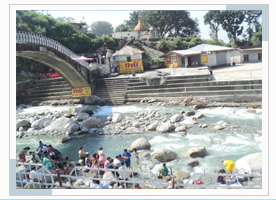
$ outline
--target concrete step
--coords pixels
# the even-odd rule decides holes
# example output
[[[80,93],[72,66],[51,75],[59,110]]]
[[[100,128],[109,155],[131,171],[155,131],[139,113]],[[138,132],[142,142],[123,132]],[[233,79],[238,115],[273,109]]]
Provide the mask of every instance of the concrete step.
[[[51,78],[39,80],[35,80],[34,82],[36,83],[51,82],[55,82],[64,81],[66,80],[62,77],[58,77],[60,78]]]
[[[153,98],[158,97],[178,97],[197,96],[209,96],[226,95],[245,94],[260,94],[262,93],[262,89],[255,89],[253,90],[229,90],[211,91],[203,91],[185,92],[171,92],[155,93],[133,94],[127,94],[126,97],[127,99],[132,98],[139,98],[141,99],[145,97]]]
[[[61,100],[68,99],[72,99],[72,96],[70,95],[63,95],[61,96],[54,96],[38,97],[24,97],[24,100],[28,102],[37,101],[35,100],[40,101],[55,100]]]
[[[54,93],[56,92],[49,93],[45,93],[33,94],[25,96],[28,98],[29,97],[33,98],[34,97],[40,97],[55,96],[60,96],[67,95],[71,95],[71,92],[65,91],[61,92],[58,92]]]
[[[126,93],[129,94],[139,94],[152,93],[150,94],[157,93],[163,93],[180,92],[184,92],[203,91],[210,91],[229,90],[245,90],[258,89],[262,89],[262,85],[260,84],[254,84],[250,85],[221,85],[209,86],[191,87],[180,87],[156,89],[152,89],[136,90],[131,90]]]
[[[166,80],[166,84],[182,83],[186,83],[199,82],[203,82],[210,81],[211,79],[207,77],[203,77],[205,78],[199,78],[183,79],[168,79]],[[130,87],[135,86],[146,86],[146,83],[144,82],[131,82],[127,85]]]
[[[49,83],[43,82],[45,83],[35,84],[30,87],[33,88],[40,88],[47,87],[45,88],[50,87],[61,86],[70,87],[70,85],[66,82],[47,82]]]
[[[30,89],[36,90],[37,89],[50,89],[65,88],[71,88],[69,84],[58,84],[54,85],[43,85],[41,86],[37,85],[33,85]]]
[[[42,89],[36,88],[38,89],[31,89],[27,91],[31,94],[38,94],[49,93],[53,93],[57,92],[58,93],[67,91],[67,92],[71,93],[71,88],[69,87],[70,88],[66,87],[68,88],[60,88],[46,89]]]
[[[232,95],[234,94],[226,95],[220,95],[208,96],[204,96],[204,98],[205,98],[211,101],[224,102],[251,102],[262,101],[262,95],[261,93],[259,94],[238,94]],[[162,101],[179,100],[184,100],[182,99],[186,97],[155,97],[158,101]],[[140,102],[141,99],[148,100],[153,99],[149,97],[144,97],[146,98],[129,98],[128,97],[127,102],[133,103],[131,102]],[[201,97],[203,96],[193,96],[196,97]]]
[[[253,84],[262,84],[262,80],[245,80],[241,81],[210,81],[202,82],[184,83],[178,83],[159,85],[155,85],[131,86],[128,87],[128,91],[136,90],[153,89],[162,89],[166,88],[185,87],[195,87],[206,86],[225,85],[239,85],[248,84],[246,85]]]

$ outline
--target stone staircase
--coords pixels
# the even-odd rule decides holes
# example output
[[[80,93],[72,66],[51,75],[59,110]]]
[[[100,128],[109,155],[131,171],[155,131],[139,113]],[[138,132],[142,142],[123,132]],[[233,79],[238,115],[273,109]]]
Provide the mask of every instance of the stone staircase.
[[[109,104],[114,105],[120,105],[125,103],[125,97],[127,90],[129,81],[133,78],[101,78],[97,80],[96,87],[95,95],[99,96],[101,98]]]
[[[206,97],[211,100],[216,101],[229,101],[240,102],[261,101],[262,97],[262,80],[250,80],[228,81],[212,81],[210,75],[204,75],[180,76],[171,76],[167,78],[166,84],[162,85],[147,85],[143,82],[141,82],[137,79],[131,79],[128,86],[126,97],[126,102],[137,102],[143,99],[148,100],[154,98],[160,100],[171,100],[182,99],[189,96]]]
[[[72,99],[71,90],[71,88],[69,84],[61,77],[59,78],[47,79],[34,81],[34,84],[26,91],[26,95],[24,97],[24,102],[26,103],[30,103],[34,101],[40,102],[44,101],[53,100],[57,100]]]

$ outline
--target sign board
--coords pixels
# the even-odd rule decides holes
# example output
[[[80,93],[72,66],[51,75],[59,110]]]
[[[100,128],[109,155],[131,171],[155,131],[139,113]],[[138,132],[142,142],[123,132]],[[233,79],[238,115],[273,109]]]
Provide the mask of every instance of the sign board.
[[[177,58],[175,57],[165,57],[166,67],[173,68],[177,68],[178,66],[177,62]]]
[[[76,97],[82,97],[91,96],[91,88],[89,87],[84,87],[82,88],[76,88],[72,89],[72,97],[78,98]]]
[[[142,59],[135,59],[133,60],[131,61],[133,62],[122,61],[118,62],[120,67],[120,74],[132,73],[132,71],[139,72],[144,72],[142,61]]]
[[[131,56],[132,61],[133,60],[138,59],[142,59],[142,54],[133,54],[135,55]]]
[[[201,56],[201,63],[207,63],[207,55],[203,55],[205,56]]]

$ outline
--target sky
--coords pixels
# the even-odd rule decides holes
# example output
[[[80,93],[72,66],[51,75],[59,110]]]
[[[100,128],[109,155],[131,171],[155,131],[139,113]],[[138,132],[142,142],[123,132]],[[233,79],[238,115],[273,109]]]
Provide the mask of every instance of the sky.
[[[94,22],[99,21],[106,21],[111,23],[114,29],[119,25],[125,21],[123,20],[128,20],[129,18],[129,14],[133,11],[68,11],[63,11],[53,10],[51,11],[39,11],[44,13],[45,14],[49,13],[52,17],[56,18],[61,17],[71,17],[78,21],[80,21],[84,18],[85,22],[89,25],[90,25]],[[190,11],[191,16],[193,19],[197,18],[199,23],[200,35],[202,39],[210,39],[209,35],[211,30],[210,30],[208,25],[204,25],[204,21],[203,16],[209,11]],[[229,40],[225,31],[221,29],[219,32],[219,38],[228,44]],[[244,30],[246,30],[247,26],[244,22]]]

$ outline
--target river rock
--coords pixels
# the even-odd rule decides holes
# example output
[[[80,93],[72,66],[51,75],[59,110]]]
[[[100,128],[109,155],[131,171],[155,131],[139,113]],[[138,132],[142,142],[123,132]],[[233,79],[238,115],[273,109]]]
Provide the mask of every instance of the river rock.
[[[62,117],[61,116],[60,112],[55,112],[53,115],[53,117],[60,118],[58,117]]]
[[[30,127],[31,125],[30,120],[22,119],[24,120],[19,120],[16,124],[16,130],[17,130],[21,127]]]
[[[82,123],[80,127],[81,129],[85,128],[90,129],[90,128],[94,128],[98,127],[98,126],[101,121],[101,120],[95,117],[90,117],[88,118],[82,122]]]
[[[90,115],[94,114],[93,113],[93,107],[90,105],[86,105],[78,108],[75,108],[74,112],[71,114],[76,115],[80,113],[86,113]]]
[[[170,132],[174,130],[175,128],[176,127],[172,124],[168,122],[167,123],[163,123],[156,128],[157,131],[162,132]]]
[[[215,125],[214,128],[216,130],[223,130],[225,128],[221,125]]]
[[[80,126],[79,125],[75,123],[71,123],[69,126],[68,133],[69,134],[75,133],[74,132],[79,130]]]
[[[199,113],[197,114],[192,117],[193,119],[197,119],[205,117],[205,115],[201,113]]]
[[[155,151],[151,153],[152,158],[158,160],[160,162],[167,162],[175,159],[177,155],[176,154],[175,152],[167,149],[159,149],[155,150]]]
[[[79,121],[83,121],[90,117],[91,116],[87,113],[78,113],[76,120]]]
[[[200,157],[202,158],[206,156],[206,148],[204,147],[196,147],[189,149],[187,153],[188,156],[192,158]]]
[[[194,119],[190,118],[186,118],[185,120],[180,122],[181,125],[190,125],[197,124],[197,123]]]
[[[203,125],[202,123],[202,128],[204,128],[208,127],[208,126],[205,122]]]
[[[51,118],[42,118],[38,120],[37,120],[32,123],[31,127],[35,129],[40,129],[44,128],[44,123],[48,121],[49,122],[53,121],[52,120]]]
[[[101,98],[95,95],[93,95],[91,96],[85,97],[84,102],[85,105],[102,105],[102,101],[103,102]]]
[[[46,127],[50,125],[52,123],[49,121],[45,121],[44,123],[44,127]]]
[[[182,179],[186,179],[190,178],[190,174],[184,171],[174,171],[173,174],[175,176]]]
[[[195,113],[194,111],[193,111],[185,111],[185,116],[188,117],[196,114]]]
[[[140,138],[138,139],[137,139],[130,145],[128,149],[129,151],[133,151],[134,147],[135,148],[138,150],[136,151],[141,150],[150,150],[151,146],[151,144],[144,138]]]
[[[35,129],[34,128],[30,128],[26,131],[29,133],[33,131],[35,131]]]
[[[150,158],[151,157],[151,153],[149,152],[144,152],[141,156],[141,158]]]
[[[250,173],[251,171],[254,175],[254,171],[256,173],[262,173],[262,153],[260,152],[258,153],[256,153],[250,154],[239,159],[235,162],[235,165],[234,170],[237,171],[241,171],[238,173],[243,173],[245,172]]]
[[[185,164],[189,165],[193,167],[195,167],[199,165],[199,161],[195,159],[189,159],[185,161]]]
[[[138,122],[133,122],[132,125],[133,127],[138,128],[140,127],[140,123]]]
[[[108,116],[107,119],[107,121],[112,121],[112,116]]]
[[[53,122],[48,126],[43,129],[46,131],[64,131],[64,129],[68,129],[64,127],[68,127],[69,129],[69,125],[72,123],[75,123],[75,120],[68,118],[62,117],[60,118],[59,118],[55,121]]]
[[[149,103],[153,103],[157,101],[157,99],[152,99],[147,102]]]
[[[186,125],[183,125],[178,127],[174,130],[177,132],[186,131],[187,127]]]
[[[152,123],[147,127],[148,132],[149,131],[155,131],[159,124],[159,123],[160,122],[156,121]]]
[[[174,123],[180,121],[180,119],[184,116],[180,114],[174,114],[170,119],[171,122]]]
[[[249,109],[244,112],[249,113],[254,113],[255,115],[256,111],[257,110]]]
[[[218,122],[217,121],[216,125],[224,127],[224,128],[228,126],[228,122],[227,122],[223,120],[222,120]]]
[[[112,117],[112,122],[115,123],[120,122],[125,118],[119,113],[114,113]]]
[[[64,143],[72,139],[72,138],[68,136],[63,138],[60,140],[60,143]]]

